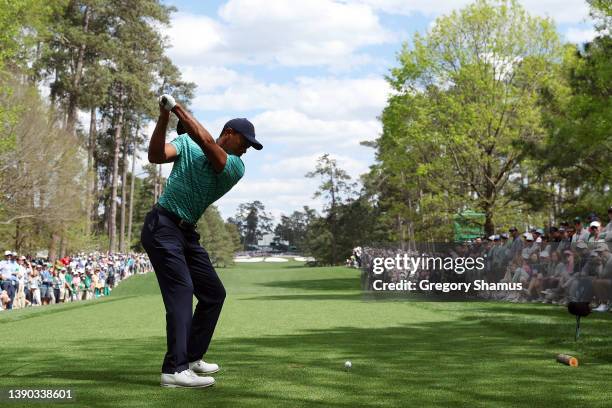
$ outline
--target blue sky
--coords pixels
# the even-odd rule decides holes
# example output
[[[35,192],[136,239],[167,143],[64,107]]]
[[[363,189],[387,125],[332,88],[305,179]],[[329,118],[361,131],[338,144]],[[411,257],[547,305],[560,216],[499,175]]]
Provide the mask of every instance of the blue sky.
[[[216,203],[225,219],[232,216],[240,203],[259,199],[276,218],[307,205],[321,210],[321,201],[312,198],[318,181],[304,178],[304,174],[315,167],[317,157],[328,152],[356,180],[374,161],[374,150],[359,145],[359,141],[376,139],[382,127],[377,118],[384,107],[389,90],[383,76],[395,65],[396,55],[404,41],[408,41],[416,31],[425,32],[437,16],[468,3],[467,0],[444,1],[434,0],[362,0],[348,1],[314,0],[305,1],[267,0],[194,1],[182,0],[165,0],[164,4],[176,6],[171,26],[163,29],[171,46],[168,53],[185,78],[197,84],[196,96],[191,107],[198,119],[213,135],[217,135],[226,121],[234,117],[247,117],[254,123],[258,137],[265,148],[259,152],[251,150],[243,157],[247,173],[236,187]],[[574,42],[588,41],[593,35],[586,2],[581,0],[520,0],[530,13],[553,18],[563,39]],[[170,173],[171,163],[162,167],[165,175]],[[172,131],[168,140],[176,136]]]

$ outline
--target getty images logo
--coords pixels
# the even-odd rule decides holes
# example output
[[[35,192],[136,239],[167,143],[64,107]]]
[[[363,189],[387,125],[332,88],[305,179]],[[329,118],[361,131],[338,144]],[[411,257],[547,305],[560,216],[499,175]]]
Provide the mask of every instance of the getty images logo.
[[[378,257],[373,259],[373,273],[378,276],[386,271],[384,270],[402,270],[409,271],[411,277],[414,276],[417,270],[440,270],[453,271],[458,274],[462,274],[468,270],[482,270],[485,268],[484,257],[431,257],[424,254],[418,257],[397,254],[395,257]]]

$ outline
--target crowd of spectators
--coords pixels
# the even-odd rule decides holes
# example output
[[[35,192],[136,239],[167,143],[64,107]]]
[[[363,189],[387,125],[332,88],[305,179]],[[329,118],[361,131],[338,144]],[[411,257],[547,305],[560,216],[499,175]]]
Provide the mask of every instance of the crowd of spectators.
[[[522,290],[494,291],[483,290],[478,296],[520,302],[540,302],[566,305],[574,296],[580,286],[582,298],[592,302],[595,311],[612,311],[612,207],[609,207],[605,224],[593,213],[584,220],[577,217],[571,222],[563,222],[558,226],[543,228],[532,227],[522,231],[515,227],[486,237],[479,237],[470,241],[455,243],[434,255],[484,259],[484,269],[472,269],[462,274],[442,272],[438,270],[420,270],[412,277],[417,280],[473,282],[477,280],[498,283],[521,283]],[[393,257],[402,252],[414,256],[424,255],[422,250],[402,251],[383,249],[364,248],[358,263],[364,267],[364,288],[371,289],[371,282],[377,277],[372,275],[372,260],[376,257]],[[389,281],[398,281],[408,278],[409,274],[403,270],[386,271],[382,279]],[[355,250],[351,262],[355,259]]]
[[[74,256],[65,256],[53,263],[46,260],[18,254],[7,249],[4,253],[4,260],[0,261],[0,311],[30,307],[36,307],[50,304],[72,302],[97,298],[110,295],[112,290],[124,279],[134,274],[148,273],[152,268],[147,256],[142,254],[102,254],[98,252],[86,254],[80,253]]]

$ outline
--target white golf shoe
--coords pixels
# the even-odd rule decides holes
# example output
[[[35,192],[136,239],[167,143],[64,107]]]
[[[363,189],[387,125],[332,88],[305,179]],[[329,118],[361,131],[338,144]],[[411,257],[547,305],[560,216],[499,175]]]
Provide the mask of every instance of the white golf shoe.
[[[161,381],[160,385],[166,387],[174,387],[197,388],[207,387],[215,384],[215,381],[213,377],[203,377],[199,376],[189,369],[187,369],[180,372],[176,372],[172,374],[161,373]]]
[[[219,365],[211,363],[207,363],[200,359],[196,361],[189,363],[189,367],[194,373],[203,375],[215,373],[219,371]]]

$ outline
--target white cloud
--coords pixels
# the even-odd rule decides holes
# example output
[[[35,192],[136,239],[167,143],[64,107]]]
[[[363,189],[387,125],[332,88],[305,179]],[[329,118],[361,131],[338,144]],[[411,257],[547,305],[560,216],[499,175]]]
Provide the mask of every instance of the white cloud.
[[[320,150],[324,146],[328,152],[340,149],[344,149],[359,146],[359,142],[366,140],[373,140],[378,137],[382,129],[379,121],[374,118],[361,120],[323,120],[310,117],[294,110],[276,110],[267,111],[253,117],[253,122],[259,135],[263,135],[272,143],[290,145],[292,149]]]
[[[198,65],[186,65],[181,68],[182,79],[186,81],[193,82],[197,85],[197,92],[202,93],[218,91],[234,84],[241,83],[243,80],[243,76],[233,70],[220,66]]]
[[[315,169],[317,159],[325,152],[321,151],[313,154],[289,157],[263,164],[261,168],[263,177],[238,184],[231,192],[217,203],[225,217],[233,215],[239,204],[255,200],[261,201],[268,211],[272,212],[275,218],[275,222],[279,222],[281,213],[286,215],[296,210],[300,210],[306,205],[320,212],[323,207],[323,201],[319,198],[312,198],[321,180],[314,178],[305,178],[304,173]],[[359,160],[349,155],[337,154],[329,155],[337,161],[339,167],[348,172],[354,181],[358,181],[358,176],[366,171],[368,162]]]
[[[367,5],[338,3],[330,0],[311,0],[307,2],[298,2],[287,0],[268,1],[264,0],[230,0],[219,10],[219,21],[206,16],[177,13],[172,20],[172,26],[165,32],[169,36],[171,48],[168,52],[175,62],[196,65],[204,61],[221,61],[225,64],[235,63],[258,64],[278,64],[286,66],[315,66],[346,67],[371,61],[367,55],[358,52],[359,48],[391,41],[394,36],[380,25],[377,15]]]
[[[171,48],[170,53],[173,58],[180,60],[194,58],[211,52],[218,48],[223,46],[223,26],[213,19],[204,15],[195,15],[183,13],[177,13],[172,19],[171,26],[167,29],[161,28],[169,38]]]
[[[197,69],[189,68],[187,77],[193,76],[196,71],[205,73],[192,79],[198,84],[198,92],[193,102],[194,108],[202,110],[236,110],[279,109],[295,109],[317,118],[330,119],[349,119],[375,117],[381,113],[387,101],[391,88],[383,78],[372,76],[360,78],[345,78],[319,77],[315,78],[299,77],[291,82],[283,84],[261,82],[249,76],[238,75],[235,71],[203,68]],[[219,90],[207,93],[206,87]],[[212,75],[205,74],[213,71]],[[220,84],[226,85],[222,89]],[[222,72],[222,75],[214,75]]]
[[[229,193],[216,203],[225,218],[233,216],[238,206],[242,203],[258,200],[263,203],[267,211],[271,211],[277,222],[280,218],[280,213],[287,214],[306,205],[319,210],[322,208],[322,202],[318,199],[313,199],[313,194],[316,189],[317,181],[300,177],[294,178],[275,178],[255,180],[250,180],[247,182],[238,183]]]
[[[580,44],[591,41],[598,33],[592,28],[582,29],[572,27],[568,29],[565,35],[566,40],[572,43]]]
[[[271,174],[282,174],[291,177],[296,177],[303,176],[307,173],[315,169],[317,160],[326,152],[320,151],[312,154],[288,157],[275,161],[263,164],[261,168],[264,173]],[[368,170],[367,164],[362,161],[346,155],[338,154],[330,154],[331,158],[337,161],[338,167],[346,171],[351,176],[354,181],[358,180],[359,176]]]
[[[289,194],[297,192],[303,193],[300,186],[305,183],[312,184],[306,179],[302,177],[296,178],[273,178],[262,180],[251,180],[245,183],[240,183],[235,186],[233,190],[236,193],[248,197],[257,197],[261,198],[272,195],[276,195]]]

